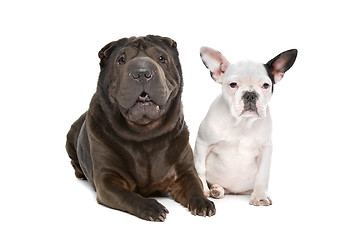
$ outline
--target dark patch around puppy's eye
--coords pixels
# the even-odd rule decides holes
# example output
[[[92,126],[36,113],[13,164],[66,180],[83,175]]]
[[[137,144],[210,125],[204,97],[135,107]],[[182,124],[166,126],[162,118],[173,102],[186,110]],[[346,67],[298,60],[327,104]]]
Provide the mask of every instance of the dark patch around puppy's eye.
[[[236,88],[237,87],[237,83],[233,82],[231,83],[230,84],[231,89],[232,88]]]

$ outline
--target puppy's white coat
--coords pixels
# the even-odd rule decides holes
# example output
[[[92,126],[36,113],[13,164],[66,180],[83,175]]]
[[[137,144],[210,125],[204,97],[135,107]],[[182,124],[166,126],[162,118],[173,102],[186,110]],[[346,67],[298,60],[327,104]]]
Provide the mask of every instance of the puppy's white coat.
[[[196,142],[194,154],[195,166],[203,185],[205,195],[221,199],[226,193],[242,194],[251,192],[250,205],[271,205],[272,203],[267,191],[269,178],[272,148],[271,136],[272,126],[268,103],[272,95],[274,84],[280,81],[284,74],[293,64],[297,55],[297,49],[289,50],[280,54],[265,64],[250,61],[230,64],[220,52],[206,47],[201,47],[201,56],[204,63],[211,72],[212,78],[218,83],[222,84],[222,94],[215,99],[200,126]],[[212,186],[210,190],[208,184]]]

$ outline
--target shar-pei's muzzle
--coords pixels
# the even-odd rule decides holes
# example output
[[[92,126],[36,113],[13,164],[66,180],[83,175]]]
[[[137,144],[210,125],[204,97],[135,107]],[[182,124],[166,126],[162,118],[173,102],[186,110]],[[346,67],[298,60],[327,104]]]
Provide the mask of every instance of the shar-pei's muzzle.
[[[183,82],[181,68],[175,41],[164,37],[149,35],[145,37],[137,37],[125,38],[110,43],[101,49],[99,53],[101,70],[96,91],[91,101],[89,109],[73,124],[67,136],[66,148],[78,178],[87,179],[97,192],[97,201],[103,205],[130,213],[146,220],[157,221],[164,221],[168,212],[166,208],[154,199],[144,198],[153,195],[163,195],[169,193],[178,202],[189,209],[194,215],[211,216],[215,214],[215,208],[213,203],[204,197],[201,182],[198,177],[193,162],[193,155],[189,142],[189,133],[183,115],[181,97]]]

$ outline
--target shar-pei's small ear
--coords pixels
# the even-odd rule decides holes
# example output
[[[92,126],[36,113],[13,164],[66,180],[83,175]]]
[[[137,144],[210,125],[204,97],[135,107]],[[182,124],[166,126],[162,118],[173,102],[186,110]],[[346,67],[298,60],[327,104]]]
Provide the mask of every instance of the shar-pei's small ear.
[[[163,43],[169,47],[172,48],[177,48],[177,44],[176,41],[172,40],[171,38],[159,36],[157,35],[147,35],[145,38],[150,41],[159,44],[160,46],[162,42]]]
[[[114,47],[118,41],[115,41],[111,42],[107,44],[99,51],[98,55],[101,60],[103,60],[105,58],[110,56],[112,51]]]
[[[173,39],[166,37],[161,37],[164,42],[169,46],[175,48],[177,48],[177,44],[176,41],[173,40]]]
[[[103,61],[110,56],[112,52],[115,48],[116,46],[120,46],[125,44],[128,40],[128,38],[122,38],[122,39],[115,41],[109,43],[104,46],[98,53],[98,55],[101,61],[100,64],[100,66],[103,66]]]

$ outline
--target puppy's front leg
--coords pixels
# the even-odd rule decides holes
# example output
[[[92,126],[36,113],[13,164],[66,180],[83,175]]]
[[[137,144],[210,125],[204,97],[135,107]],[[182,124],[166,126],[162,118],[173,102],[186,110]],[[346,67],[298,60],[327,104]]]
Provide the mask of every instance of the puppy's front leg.
[[[204,141],[199,137],[198,137],[196,141],[194,152],[194,159],[195,167],[203,186],[203,190],[205,197],[209,197],[210,193],[209,187],[208,187],[206,179],[206,158],[209,153],[209,150],[210,146]]]
[[[164,221],[167,213],[169,213],[167,209],[161,204],[154,199],[150,199],[144,198],[140,195],[131,191],[134,189],[129,189],[129,184],[123,179],[119,176],[111,174],[101,174],[101,176],[97,177],[96,181],[97,199],[98,203],[102,204],[111,208],[128,212],[136,216],[145,220],[152,221]]]
[[[270,174],[271,157],[272,151],[272,145],[273,144],[269,143],[264,145],[261,151],[261,153],[257,161],[258,169],[255,181],[254,189],[252,195],[251,193],[251,198],[249,204],[256,206],[267,206],[272,205],[272,201],[268,195],[267,190],[268,192],[268,185]]]

